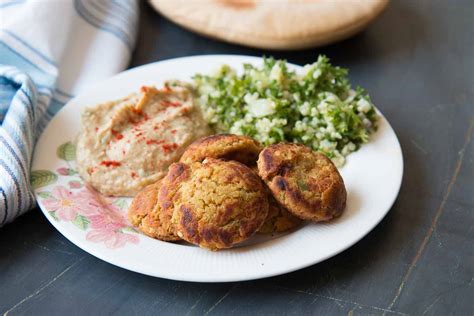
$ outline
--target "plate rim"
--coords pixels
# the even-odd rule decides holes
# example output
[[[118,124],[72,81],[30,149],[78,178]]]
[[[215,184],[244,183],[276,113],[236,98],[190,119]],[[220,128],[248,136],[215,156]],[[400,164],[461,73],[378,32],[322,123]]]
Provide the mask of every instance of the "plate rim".
[[[127,270],[155,277],[179,281],[210,283],[245,281],[267,278],[285,274],[300,270],[324,261],[347,250],[365,237],[384,219],[393,206],[400,193],[404,175],[404,160],[402,148],[398,137],[395,131],[389,122],[380,110],[376,107],[378,113],[385,122],[388,128],[393,134],[395,138],[400,160],[400,173],[396,185],[397,189],[386,209],[383,213],[381,212],[379,218],[366,228],[361,236],[352,240],[341,247],[329,251],[325,256],[321,256],[313,261],[295,264],[290,267],[283,265],[280,269],[267,273],[260,271],[253,274],[248,273],[239,277],[228,277],[224,276],[217,278],[207,278],[200,275],[193,277],[180,277],[178,270],[174,275],[164,274],[160,274],[159,268],[155,273],[151,274],[150,272],[135,266],[130,267],[126,264],[102,254],[99,249],[89,248],[86,240],[82,240],[78,235],[70,234],[66,229],[61,226],[60,222],[56,222],[40,202],[38,198],[37,189],[33,190],[34,195],[38,202],[38,207],[51,224],[67,239],[84,251],[106,262]],[[199,55],[186,56],[166,59],[142,65],[125,70],[97,83],[103,84],[116,78],[126,76],[131,72],[168,62],[179,62],[184,60],[206,58],[206,59],[223,58],[241,58],[257,62],[263,60],[263,57],[235,54],[203,54]],[[60,117],[62,112],[66,111],[69,105],[79,98],[88,94],[95,88],[91,86],[79,94],[69,100],[54,116],[48,123],[38,138],[38,144],[43,137],[49,126]],[[31,166],[34,166],[37,158],[38,146],[35,146]],[[288,62],[289,65],[299,68],[303,66]]]

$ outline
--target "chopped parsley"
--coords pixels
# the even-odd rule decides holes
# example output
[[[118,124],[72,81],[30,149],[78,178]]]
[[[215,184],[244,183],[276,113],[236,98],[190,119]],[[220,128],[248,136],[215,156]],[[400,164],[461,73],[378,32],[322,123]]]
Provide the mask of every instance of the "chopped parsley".
[[[204,117],[216,132],[226,132],[250,136],[266,145],[286,141],[304,144],[314,150],[322,152],[332,159],[336,165],[341,166],[345,163],[345,156],[358,149],[360,145],[368,141],[370,134],[376,130],[377,116],[375,109],[366,92],[361,88],[352,89],[347,77],[348,73],[347,69],[331,65],[327,57],[320,55],[315,63],[304,66],[301,71],[290,70],[285,61],[266,57],[261,68],[245,63],[243,73],[239,74],[227,65],[222,65],[214,75],[196,74],[193,79],[198,96],[198,102],[203,109]]]

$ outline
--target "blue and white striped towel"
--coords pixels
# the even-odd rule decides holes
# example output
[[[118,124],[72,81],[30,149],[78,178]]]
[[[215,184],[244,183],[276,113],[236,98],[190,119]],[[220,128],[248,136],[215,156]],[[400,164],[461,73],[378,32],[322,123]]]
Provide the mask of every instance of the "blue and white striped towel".
[[[52,117],[70,98],[78,93],[84,88],[116,73],[127,67],[134,45],[138,24],[138,6],[136,0],[0,0],[0,227],[35,206],[35,201],[30,189],[29,176],[32,153],[36,139]]]

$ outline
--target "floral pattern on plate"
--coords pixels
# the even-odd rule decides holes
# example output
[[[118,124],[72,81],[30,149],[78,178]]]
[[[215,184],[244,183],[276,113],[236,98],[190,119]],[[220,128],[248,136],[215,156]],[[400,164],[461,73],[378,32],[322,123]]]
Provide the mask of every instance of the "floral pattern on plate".
[[[36,194],[51,217],[58,221],[70,222],[76,227],[86,232],[85,240],[97,243],[103,243],[107,248],[112,249],[120,248],[128,244],[139,244],[139,236],[134,228],[130,226],[125,216],[128,206],[127,199],[106,197],[97,192],[79,177],[75,169],[75,147],[71,142],[67,142],[57,148],[57,156],[64,161],[66,165],[55,170],[33,170],[31,176],[31,182]]]

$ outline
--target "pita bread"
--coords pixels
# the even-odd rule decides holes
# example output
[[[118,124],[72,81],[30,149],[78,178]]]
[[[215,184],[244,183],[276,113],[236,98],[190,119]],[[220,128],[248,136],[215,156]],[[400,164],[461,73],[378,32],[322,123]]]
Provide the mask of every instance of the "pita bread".
[[[365,28],[388,4],[388,0],[150,0],[151,5],[169,19],[186,28],[209,37],[253,47],[273,49],[299,49],[323,45],[348,37]]]

